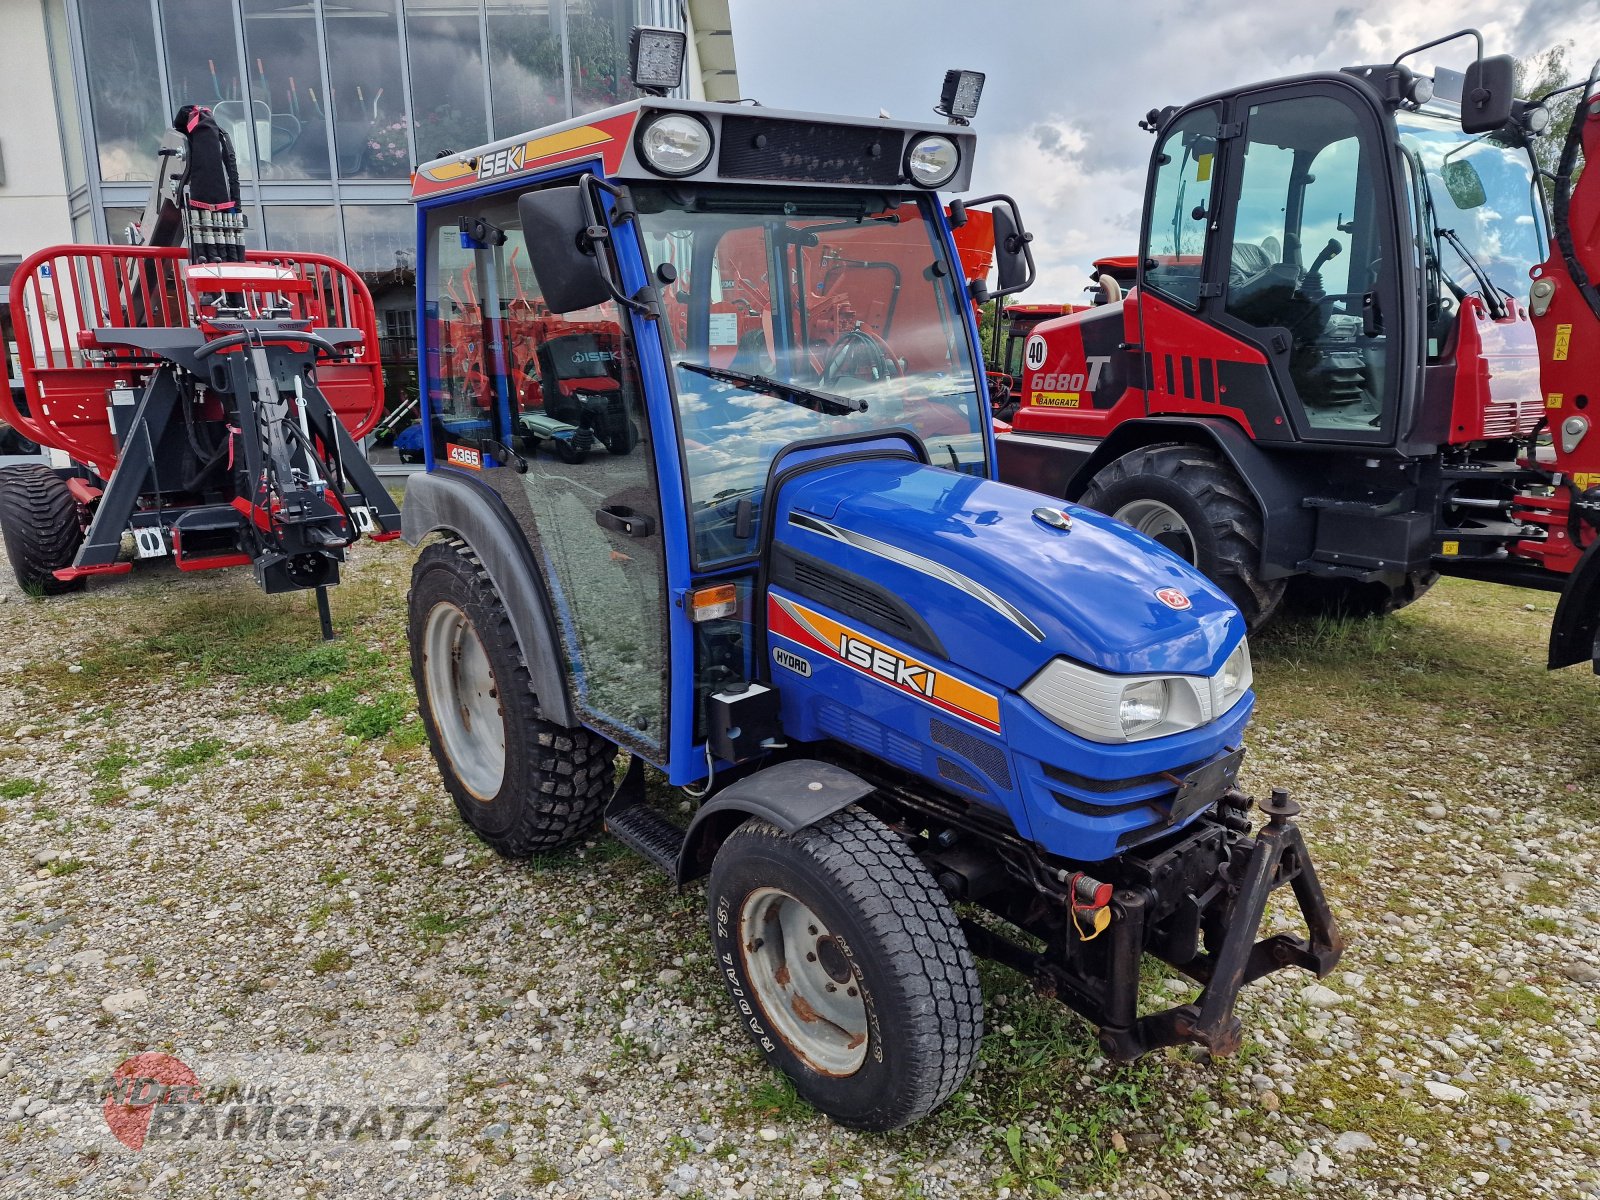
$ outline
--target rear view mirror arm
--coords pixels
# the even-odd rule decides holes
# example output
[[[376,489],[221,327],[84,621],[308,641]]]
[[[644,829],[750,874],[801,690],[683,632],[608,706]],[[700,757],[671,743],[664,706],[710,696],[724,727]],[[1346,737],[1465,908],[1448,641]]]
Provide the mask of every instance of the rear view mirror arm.
[[[1007,194],[993,194],[963,201],[963,211],[977,205],[993,203],[1003,204],[1009,209],[1014,230],[1006,239],[1008,244],[1003,248],[1000,244],[1000,236],[997,230],[995,253],[998,261],[1002,253],[1013,256],[1020,252],[1026,264],[1026,276],[1021,282],[991,290],[987,286],[984,280],[968,281],[969,293],[980,302],[1021,292],[1032,286],[1037,276],[1035,261],[1031,251],[1032,234],[1024,229],[1017,202]]]
[[[616,280],[600,244],[611,240],[611,232],[606,222],[606,213],[600,193],[605,192],[613,197],[613,208],[619,223],[632,223],[636,239],[639,235],[635,215],[627,191],[588,172],[579,179],[593,219],[583,233],[592,246],[599,265],[601,278],[615,301],[635,314],[654,320],[660,316],[652,291],[647,284],[636,297],[626,295]],[[640,240],[641,257],[644,248]]]

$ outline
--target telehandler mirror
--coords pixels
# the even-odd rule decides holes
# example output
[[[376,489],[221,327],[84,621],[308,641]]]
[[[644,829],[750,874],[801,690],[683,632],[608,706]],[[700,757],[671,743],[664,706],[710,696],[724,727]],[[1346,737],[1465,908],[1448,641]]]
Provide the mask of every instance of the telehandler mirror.
[[[588,308],[613,298],[596,242],[595,229],[603,229],[580,185],[574,184],[527,192],[518,198],[518,212],[534,275],[544,300],[555,314],[565,314]]]
[[[1511,119],[1515,95],[1515,59],[1508,55],[1499,55],[1479,59],[1467,67],[1464,78],[1461,101],[1461,127],[1466,134],[1488,133],[1503,128]]]
[[[1458,160],[1445,163],[1442,172],[1447,191],[1456,208],[1463,210],[1475,209],[1487,203],[1486,190],[1481,177],[1473,164]]]

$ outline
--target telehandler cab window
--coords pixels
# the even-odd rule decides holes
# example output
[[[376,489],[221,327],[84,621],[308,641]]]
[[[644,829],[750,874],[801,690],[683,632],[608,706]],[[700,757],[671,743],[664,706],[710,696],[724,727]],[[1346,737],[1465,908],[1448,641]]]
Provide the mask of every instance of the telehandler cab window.
[[[1227,316],[1263,332],[1266,347],[1287,357],[1287,372],[1307,424],[1313,430],[1371,435],[1383,422],[1389,348],[1378,299],[1385,254],[1370,151],[1354,109],[1333,96],[1299,96],[1250,106],[1231,234],[1225,302]]]
[[[971,349],[959,304],[959,271],[947,258],[928,201],[864,193],[777,194],[735,189],[637,186],[633,189],[651,268],[663,280],[664,333],[673,363],[698,562],[704,565],[745,557],[756,549],[761,496],[770,463],[781,448],[800,439],[901,426],[921,437],[935,465],[977,475],[986,472],[986,445]]]
[[[1148,250],[1143,279],[1145,286],[1193,307],[1198,305],[1202,270],[1216,166],[1218,111],[1207,107],[1181,116],[1170,129],[1158,150],[1149,219]]]
[[[1526,302],[1529,286],[1528,266],[1543,261],[1548,253],[1544,213],[1528,151],[1495,135],[1465,135],[1456,115],[1423,111],[1397,113],[1397,127],[1414,179],[1426,180],[1417,190],[1421,201],[1419,240],[1425,256],[1430,334],[1430,356],[1436,358],[1443,350],[1462,302],[1467,296],[1478,296],[1491,316],[1497,308],[1495,296]]]
[[[637,361],[627,321],[614,302],[561,316],[546,307],[529,263],[514,198],[439,207],[430,213],[424,302],[428,328],[426,367],[434,459],[441,465],[474,471],[501,494],[542,562],[571,662],[576,698],[598,725],[626,744],[662,745],[666,736],[665,566],[661,544],[659,502]]]

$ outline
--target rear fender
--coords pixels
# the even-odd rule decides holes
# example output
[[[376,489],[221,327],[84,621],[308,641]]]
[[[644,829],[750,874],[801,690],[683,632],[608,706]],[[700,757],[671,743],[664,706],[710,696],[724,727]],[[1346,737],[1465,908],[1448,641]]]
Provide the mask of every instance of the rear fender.
[[[1182,417],[1138,420],[1122,424],[1101,442],[1069,483],[1064,499],[1079,501],[1098,472],[1111,461],[1142,447],[1160,443],[1190,443],[1217,451],[1234,470],[1256,502],[1263,517],[1263,574],[1268,579],[1297,574],[1300,564],[1312,553],[1315,535],[1315,513],[1304,506],[1305,486],[1292,472],[1292,461],[1264,453],[1239,426],[1224,420]]]
[[[447,469],[412,476],[406,488],[402,517],[403,538],[414,546],[430,533],[439,532],[462,537],[476,554],[505,605],[525,661],[543,718],[566,728],[576,728],[579,724],[572,704],[548,594],[525,537],[500,498],[477,481]]]
[[[1560,595],[1550,635],[1548,658],[1548,668],[1554,670],[1588,660],[1595,664],[1596,673],[1600,675],[1600,659],[1597,655],[1597,635],[1600,631],[1600,538],[1587,548]]]
[[[790,835],[817,823],[864,798],[875,790],[870,784],[841,767],[811,759],[796,759],[782,762],[742,778],[722,790],[696,813],[688,828],[678,862],[677,879],[680,885],[707,874],[718,847],[739,825],[750,819],[763,819]]]

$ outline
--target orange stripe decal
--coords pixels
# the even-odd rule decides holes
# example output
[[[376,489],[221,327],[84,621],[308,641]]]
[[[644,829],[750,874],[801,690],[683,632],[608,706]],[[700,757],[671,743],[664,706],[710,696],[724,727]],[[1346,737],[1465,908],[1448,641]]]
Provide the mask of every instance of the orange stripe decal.
[[[997,734],[1001,732],[999,697],[951,676],[790,599],[768,594],[768,621],[771,632],[917,699]]]

